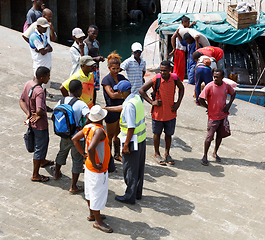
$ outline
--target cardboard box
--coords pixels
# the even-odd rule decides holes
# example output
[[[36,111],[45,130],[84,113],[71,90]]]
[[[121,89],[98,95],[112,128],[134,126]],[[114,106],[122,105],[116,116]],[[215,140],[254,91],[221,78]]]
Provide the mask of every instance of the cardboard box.
[[[238,29],[248,28],[251,25],[255,25],[257,20],[257,11],[253,9],[249,12],[243,13],[239,13],[233,9],[238,5],[229,5],[228,8],[226,21],[234,27]]]

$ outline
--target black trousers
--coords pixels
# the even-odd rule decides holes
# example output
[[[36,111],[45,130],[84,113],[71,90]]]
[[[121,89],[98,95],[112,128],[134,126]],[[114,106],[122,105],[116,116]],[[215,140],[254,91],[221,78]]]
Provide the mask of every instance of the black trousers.
[[[137,197],[137,199],[141,199],[142,195],[143,184],[144,178],[145,156],[146,156],[146,142],[145,139],[142,143],[138,143],[138,151],[133,151],[129,153],[131,154],[122,154],[123,164],[123,173],[125,182],[127,186],[127,188],[124,195],[126,199],[133,202]]]

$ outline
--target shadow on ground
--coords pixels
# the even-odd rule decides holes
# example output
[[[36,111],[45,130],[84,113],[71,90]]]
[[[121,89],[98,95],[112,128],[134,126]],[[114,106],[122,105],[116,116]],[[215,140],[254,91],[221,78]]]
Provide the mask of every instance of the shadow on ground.
[[[124,235],[130,236],[131,239],[135,240],[140,238],[143,239],[147,239],[158,240],[162,238],[160,237],[165,237],[170,235],[170,231],[164,228],[160,227],[150,227],[147,223],[141,222],[135,221],[137,222],[133,222],[120,218],[111,216],[107,216],[107,219],[104,221],[108,224],[113,228],[114,232],[114,233]]]
[[[121,208],[124,206],[128,207],[131,210],[140,213],[142,212],[142,208],[149,208],[157,212],[160,212],[167,215],[172,216],[190,215],[193,211],[195,207],[195,205],[191,202],[173,195],[147,188],[144,187],[144,190],[147,190],[153,192],[156,196],[146,195],[145,194],[141,200],[137,200],[135,205],[121,203],[117,201],[108,201],[106,205],[106,207],[117,208]],[[115,198],[115,194],[113,191],[109,190],[108,200],[109,199],[113,199]]]

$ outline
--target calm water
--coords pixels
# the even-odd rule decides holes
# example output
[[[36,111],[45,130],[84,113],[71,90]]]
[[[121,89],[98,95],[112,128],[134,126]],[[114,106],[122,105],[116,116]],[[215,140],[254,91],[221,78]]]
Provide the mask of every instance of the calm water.
[[[97,38],[100,44],[100,54],[106,58],[111,52],[115,50],[122,57],[121,61],[131,56],[131,46],[135,41],[140,42],[143,46],[145,34],[152,23],[156,18],[156,14],[144,20],[142,23],[137,24],[129,22],[119,26],[114,26],[110,29],[99,28],[99,34]],[[71,46],[73,41],[69,39],[61,42],[61,43],[66,45]]]

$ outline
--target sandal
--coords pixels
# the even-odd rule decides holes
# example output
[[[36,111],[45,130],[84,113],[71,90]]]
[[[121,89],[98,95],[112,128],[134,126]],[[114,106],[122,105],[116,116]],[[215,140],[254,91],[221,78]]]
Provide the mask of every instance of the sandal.
[[[201,164],[205,166],[208,166],[209,165],[209,161],[204,159],[201,159]]]
[[[163,160],[161,156],[156,157],[154,158],[155,160],[159,165],[166,166],[166,162]]]
[[[88,216],[87,219],[89,221],[95,221],[95,217],[93,216],[94,217]],[[106,219],[106,215],[102,214],[100,214],[102,220]]]
[[[43,175],[41,175],[41,178],[37,180],[35,180],[31,178],[31,181],[36,182],[45,182],[49,181],[49,177],[47,177]]]
[[[79,188],[75,190],[71,190],[70,188],[69,193],[72,194],[76,194],[84,191],[84,190],[82,186],[76,186]]]
[[[102,225],[98,225],[98,226],[94,224],[93,223],[93,227],[98,229],[104,232],[108,233],[112,233],[113,231],[113,229],[109,226],[106,224]]]
[[[174,165],[175,163],[175,161],[170,157],[172,156],[168,155],[165,157],[165,162],[169,164],[170,165]]]
[[[54,165],[54,161],[50,160],[46,160],[48,161],[42,166],[40,167],[45,168],[47,166]]]
[[[213,159],[214,157],[217,162],[221,162],[221,159],[217,154],[213,153],[213,155],[212,153]]]

